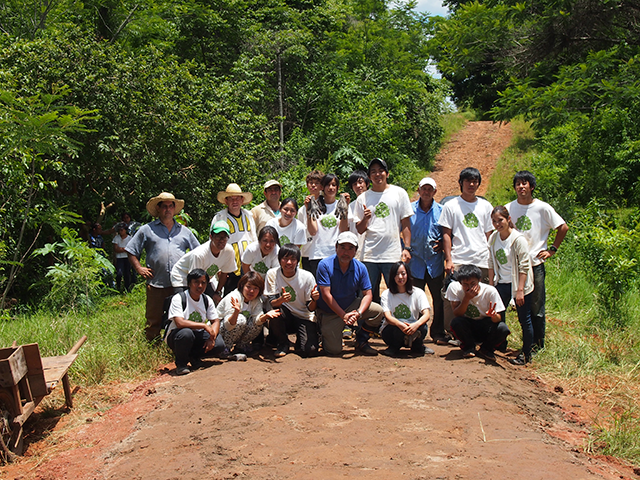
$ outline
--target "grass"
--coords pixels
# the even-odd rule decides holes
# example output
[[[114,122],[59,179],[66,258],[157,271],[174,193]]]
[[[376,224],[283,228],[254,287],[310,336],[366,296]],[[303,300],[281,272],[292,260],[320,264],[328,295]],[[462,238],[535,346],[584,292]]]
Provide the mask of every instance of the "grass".
[[[573,246],[571,229],[558,254],[547,262],[546,291],[547,335],[545,349],[534,358],[533,367],[551,383],[561,383],[566,394],[596,402],[597,407],[589,437],[584,447],[589,453],[611,455],[640,466],[640,337],[640,289],[636,284],[619,300],[618,307],[625,313],[625,322],[617,322],[604,312],[597,293],[598,272],[585,273],[585,263]],[[533,134],[525,122],[513,122],[514,139],[511,146],[500,159],[491,180],[487,197],[494,205],[507,203],[514,198],[512,183],[513,173],[529,166],[536,153],[533,149]],[[510,343],[519,345],[521,341],[520,327],[514,314],[509,314],[508,322],[512,332]]]
[[[449,141],[453,135],[462,129],[468,121],[472,121],[476,119],[476,116],[474,112],[466,110],[467,111],[458,111],[441,115],[441,125],[444,130],[444,134],[442,140],[443,145]]]

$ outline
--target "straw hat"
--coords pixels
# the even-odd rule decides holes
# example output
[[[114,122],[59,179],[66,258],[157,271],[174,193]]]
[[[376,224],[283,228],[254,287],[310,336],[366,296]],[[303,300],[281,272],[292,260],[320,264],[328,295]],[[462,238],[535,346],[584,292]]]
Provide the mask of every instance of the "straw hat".
[[[146,206],[147,210],[152,217],[159,217],[158,208],[158,204],[165,201],[170,201],[175,203],[175,212],[177,213],[181,211],[184,207],[185,201],[180,199],[176,199],[173,194],[166,192],[162,192],[157,196],[152,198],[148,201]]]
[[[249,203],[253,198],[253,194],[249,192],[243,192],[239,185],[234,183],[230,183],[227,187],[225,191],[218,192],[217,197],[218,202],[225,203],[225,198],[232,196],[243,196],[243,205]]]

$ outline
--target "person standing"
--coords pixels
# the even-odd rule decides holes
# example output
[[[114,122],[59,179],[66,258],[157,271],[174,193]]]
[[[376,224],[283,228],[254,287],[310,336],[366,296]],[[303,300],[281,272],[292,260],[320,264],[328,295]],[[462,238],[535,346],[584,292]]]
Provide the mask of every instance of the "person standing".
[[[567,224],[551,205],[538,199],[533,198],[533,193],[536,187],[536,178],[530,171],[519,171],[514,176],[513,185],[517,195],[517,199],[506,206],[511,218],[515,220],[515,228],[523,234],[528,243],[533,267],[533,278],[534,288],[531,301],[531,310],[533,330],[533,342],[534,350],[544,348],[546,325],[545,307],[546,301],[545,278],[545,261],[557,252],[568,231]],[[548,247],[548,238],[551,230],[556,230],[556,235],[552,245]]]
[[[127,293],[131,291],[132,279],[132,267],[129,261],[127,252],[124,250],[132,237],[128,236],[127,225],[123,222],[114,225],[116,233],[112,241],[116,259],[116,285],[118,290],[120,290],[121,283],[124,278],[124,289]]]
[[[172,193],[163,192],[148,201],[146,207],[150,215],[157,218],[139,229],[125,248],[130,262],[136,272],[147,280],[146,313],[146,323],[145,332],[147,340],[152,341],[159,337],[162,325],[163,305],[165,299],[173,294],[173,288],[171,284],[171,271],[174,265],[188,250],[197,248],[200,244],[193,233],[186,227],[174,221],[174,215],[184,208],[184,200],[176,199]],[[143,251],[146,251],[146,267],[141,265],[139,259]]]
[[[423,289],[428,288],[432,298],[433,310],[433,317],[430,329],[430,335],[434,343],[443,345],[447,343],[444,321],[443,300],[441,294],[444,276],[444,256],[442,248],[442,227],[438,224],[443,206],[433,200],[438,189],[435,180],[429,177],[425,177],[420,181],[418,190],[419,199],[411,204],[414,214],[410,219],[413,250],[412,257],[409,265],[412,273],[414,286]]]
[[[388,286],[390,280],[389,275],[392,265],[400,260],[408,263],[411,258],[411,227],[410,218],[413,213],[408,195],[404,189],[388,183],[389,170],[385,160],[377,158],[369,162],[368,173],[372,187],[357,198],[354,210],[354,217],[357,223],[356,227],[359,234],[364,234],[364,250],[362,260],[368,271],[372,285],[373,302],[380,303],[380,282],[383,275]]]
[[[280,216],[280,201],[282,190],[282,185],[276,180],[271,179],[264,184],[264,191],[265,201],[254,207],[251,211],[256,227],[256,231],[260,232],[262,228],[266,225],[269,220],[276,218]]]
[[[217,199],[219,202],[228,206],[215,214],[211,224],[212,228],[217,221],[225,221],[228,223],[230,234],[228,242],[232,247],[235,253],[237,269],[236,271],[228,275],[224,290],[224,295],[236,289],[239,280],[242,274],[241,259],[246,248],[252,243],[257,241],[257,233],[253,215],[249,211],[240,207],[251,202],[253,195],[249,192],[243,192],[239,185],[232,183],[227,186],[225,191],[218,192]]]

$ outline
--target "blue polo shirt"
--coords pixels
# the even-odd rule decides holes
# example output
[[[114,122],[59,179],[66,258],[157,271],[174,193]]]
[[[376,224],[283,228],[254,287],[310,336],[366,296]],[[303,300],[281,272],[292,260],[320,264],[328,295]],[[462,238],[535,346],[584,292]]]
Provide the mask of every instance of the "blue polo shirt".
[[[419,200],[411,203],[415,215],[410,217],[411,225],[411,245],[413,250],[410,265],[413,278],[425,279],[427,273],[432,278],[437,277],[443,273],[444,269],[444,254],[442,249],[440,252],[435,252],[432,247],[432,241],[438,241],[442,244],[442,227],[438,224],[442,209],[442,205],[434,201],[431,208],[426,212],[420,208]]]
[[[332,295],[342,309],[347,308],[356,298],[360,291],[371,290],[371,284],[367,270],[363,263],[355,259],[352,260],[345,274],[340,267],[338,259],[336,254],[335,254],[320,261],[317,269],[316,278],[318,287],[330,287]],[[321,294],[317,307],[327,313],[334,313],[324,300]]]

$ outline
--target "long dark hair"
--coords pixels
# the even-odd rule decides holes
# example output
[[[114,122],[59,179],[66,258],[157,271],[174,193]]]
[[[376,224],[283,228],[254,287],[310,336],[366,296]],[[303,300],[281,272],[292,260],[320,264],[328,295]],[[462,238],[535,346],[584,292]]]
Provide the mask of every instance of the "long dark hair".
[[[410,296],[412,294],[413,286],[413,281],[409,265],[401,261],[400,261],[393,264],[390,271],[389,277],[389,283],[388,287],[392,294],[396,294],[399,293],[398,286],[395,279],[396,276],[400,267],[404,265],[407,275],[407,281],[405,285],[406,291]]]

